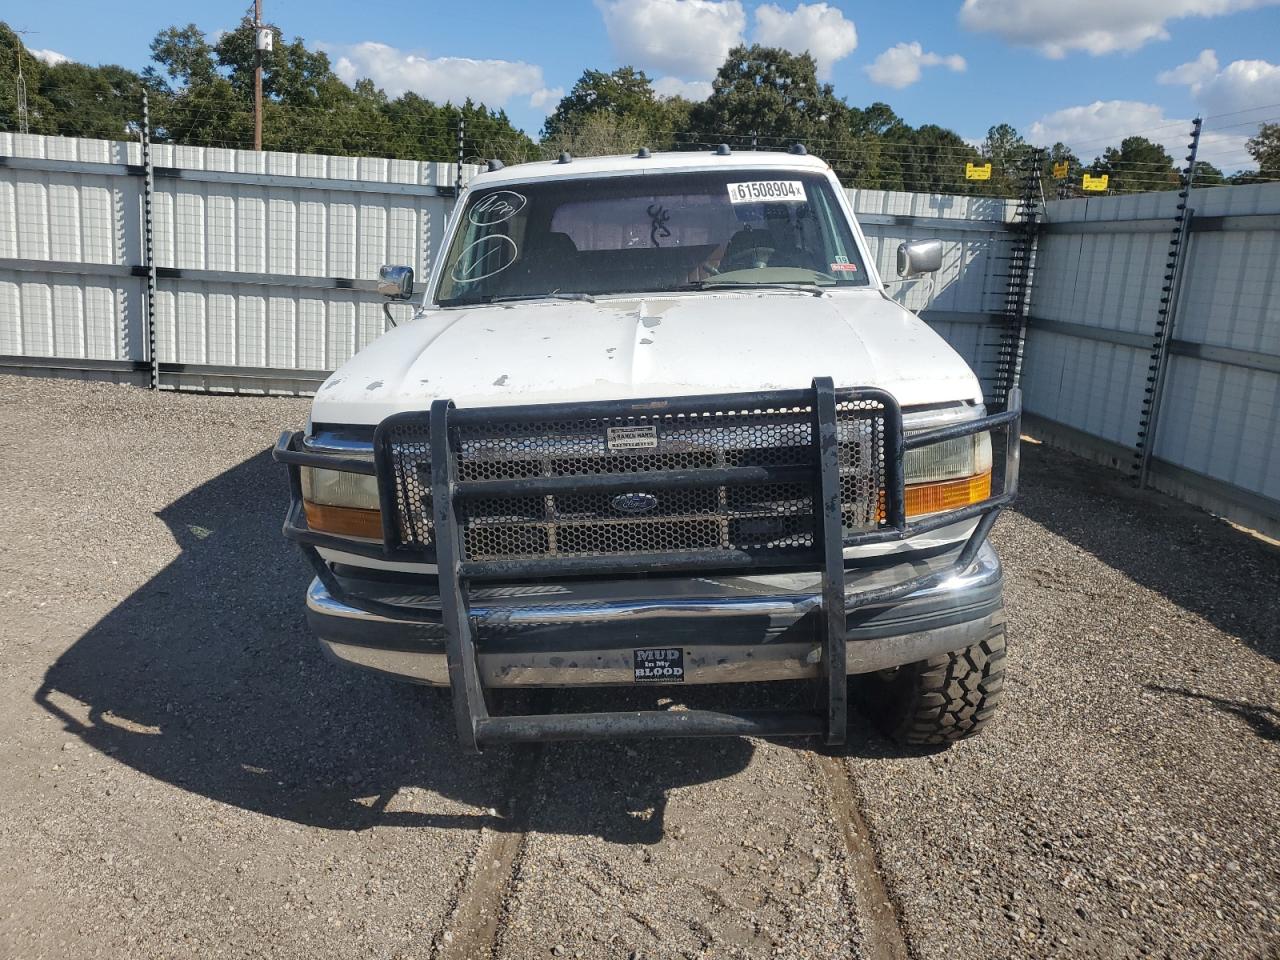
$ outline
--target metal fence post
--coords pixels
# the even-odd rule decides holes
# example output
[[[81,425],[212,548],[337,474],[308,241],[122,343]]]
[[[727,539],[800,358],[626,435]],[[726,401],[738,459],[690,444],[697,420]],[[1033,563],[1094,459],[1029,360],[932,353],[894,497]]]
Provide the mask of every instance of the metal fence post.
[[[1188,155],[1181,180],[1152,349],[1150,366],[1145,389],[1134,455],[1134,470],[1139,489],[1145,488],[1155,443],[1159,412],[1168,365],[1169,347],[1173,332],[1192,215],[1193,211],[1188,209],[1189,194],[1194,182],[1202,122],[1200,117],[1193,119]]]
[[[1011,228],[1015,236],[1010,252],[1005,304],[993,395],[997,402],[1006,402],[1010,391],[1019,386],[1024,348],[1029,295],[1031,290],[1035,250],[1038,231],[1043,150],[1035,149],[1028,158],[1022,192]]]
[[[463,168],[465,153],[465,117],[459,112],[458,125],[457,150],[457,163],[455,185],[455,196],[460,196],[463,185]]]
[[[147,359],[149,363],[149,388],[154,390],[159,388],[159,364],[156,343],[155,301],[157,274],[154,256],[154,221],[153,208],[154,174],[151,152],[151,134],[148,92],[144,88],[142,100],[141,156],[144,175],[143,186],[143,222],[142,226],[143,262],[146,272],[145,313],[147,337]]]

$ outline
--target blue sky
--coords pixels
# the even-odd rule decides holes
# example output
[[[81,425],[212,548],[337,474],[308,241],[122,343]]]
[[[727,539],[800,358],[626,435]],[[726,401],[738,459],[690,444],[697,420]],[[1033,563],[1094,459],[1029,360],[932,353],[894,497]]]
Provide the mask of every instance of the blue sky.
[[[265,15],[285,31],[329,51],[344,78],[369,75],[394,94],[407,87],[439,101],[464,90],[507,110],[517,124],[536,134],[545,113],[586,68],[610,69],[628,63],[645,69],[664,91],[703,92],[724,50],[734,42],[757,40],[814,52],[838,93],[857,106],[883,99],[910,123],[939,123],[977,140],[994,123],[1009,122],[1038,142],[1066,139],[1086,160],[1127,133],[1142,132],[1173,147],[1185,141],[1185,122],[1198,113],[1207,116],[1207,158],[1231,169],[1246,164],[1243,143],[1261,120],[1280,121],[1280,0],[911,0],[907,2],[798,3],[793,0],[562,0],[538,3],[497,0],[466,4],[392,0],[371,4],[317,0],[265,0]],[[85,0],[29,4],[4,15],[31,48],[91,63],[116,62],[138,70],[147,63],[150,38],[163,26],[194,22],[211,34],[238,21],[239,5],[175,0],[135,0],[126,6]]]

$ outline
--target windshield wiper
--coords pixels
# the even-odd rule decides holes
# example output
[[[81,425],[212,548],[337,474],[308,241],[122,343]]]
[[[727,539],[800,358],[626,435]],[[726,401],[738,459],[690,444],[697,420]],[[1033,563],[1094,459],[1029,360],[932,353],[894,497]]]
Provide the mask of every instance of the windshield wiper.
[[[546,299],[554,299],[570,301],[577,301],[595,303],[596,299],[593,295],[585,293],[563,293],[555,291],[549,293],[541,294],[511,295],[496,296],[484,299],[483,302],[492,303]]]
[[[751,282],[747,281],[727,282],[717,282],[713,279],[697,281],[683,285],[676,289],[687,290],[704,290],[731,289],[735,290],[762,289],[784,290],[807,293],[820,297],[824,295],[825,289],[815,282]]]

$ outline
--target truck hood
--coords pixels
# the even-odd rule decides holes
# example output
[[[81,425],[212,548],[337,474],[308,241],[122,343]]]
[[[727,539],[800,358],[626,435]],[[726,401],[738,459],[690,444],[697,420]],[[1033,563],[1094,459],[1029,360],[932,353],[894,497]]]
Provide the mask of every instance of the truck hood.
[[[978,381],[963,360],[923,322],[874,290],[814,295],[788,291],[721,292],[576,302],[551,300],[427,311],[380,337],[332,374],[318,391],[312,409],[313,423],[374,424],[394,413],[427,407],[434,398],[451,398],[459,407],[724,393],[808,387],[815,376],[831,376],[837,386],[879,387],[893,394],[903,406],[982,398]]]

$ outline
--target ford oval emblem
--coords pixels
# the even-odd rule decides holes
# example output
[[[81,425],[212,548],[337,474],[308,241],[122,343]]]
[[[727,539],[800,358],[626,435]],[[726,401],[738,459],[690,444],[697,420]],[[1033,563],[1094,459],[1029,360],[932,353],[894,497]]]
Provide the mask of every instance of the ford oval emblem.
[[[632,492],[620,494],[612,498],[611,504],[617,511],[631,515],[637,515],[647,513],[656,508],[658,504],[658,498],[650,493]]]

